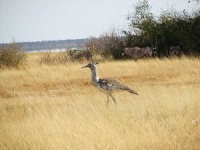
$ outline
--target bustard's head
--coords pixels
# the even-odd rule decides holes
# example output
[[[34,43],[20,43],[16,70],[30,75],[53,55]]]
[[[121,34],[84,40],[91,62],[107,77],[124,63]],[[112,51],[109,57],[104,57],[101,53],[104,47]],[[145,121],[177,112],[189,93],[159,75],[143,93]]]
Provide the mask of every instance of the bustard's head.
[[[87,65],[82,67],[83,68],[87,68],[87,67],[91,69],[92,70],[96,69],[96,64],[97,66],[98,62],[92,62],[88,64]]]

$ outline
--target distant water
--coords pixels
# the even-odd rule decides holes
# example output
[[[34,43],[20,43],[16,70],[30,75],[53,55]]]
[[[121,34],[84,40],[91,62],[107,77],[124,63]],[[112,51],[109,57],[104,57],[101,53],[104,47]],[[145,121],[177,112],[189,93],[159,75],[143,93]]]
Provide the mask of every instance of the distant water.
[[[70,49],[50,49],[52,50],[47,49],[45,50],[30,50],[25,52],[31,53],[44,52],[64,52],[69,50]],[[70,50],[82,50],[84,49],[71,48]]]

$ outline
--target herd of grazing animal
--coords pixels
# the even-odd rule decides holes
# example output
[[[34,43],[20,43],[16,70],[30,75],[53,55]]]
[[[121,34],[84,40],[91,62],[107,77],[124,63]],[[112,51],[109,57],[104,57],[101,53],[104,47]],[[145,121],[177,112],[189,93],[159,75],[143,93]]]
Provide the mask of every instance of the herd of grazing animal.
[[[157,48],[157,47],[150,48],[152,47],[126,47],[121,51],[121,55],[122,57],[127,56],[135,60],[142,58],[148,58],[157,56],[158,51]],[[75,59],[84,60],[84,59],[89,61],[92,60],[92,53],[86,50],[75,50],[77,51],[72,51],[70,52],[70,56]],[[181,53],[181,51],[180,46],[171,46],[166,52],[168,57],[172,57],[177,56],[175,57],[180,57]]]
[[[144,58],[149,57],[153,57],[157,55],[157,49],[156,47],[152,48],[148,47],[141,47],[143,48],[137,47],[129,47],[131,48],[127,48],[123,49],[122,54],[122,56],[125,56],[126,55],[134,59]],[[180,46],[171,46],[168,51],[168,57],[173,57],[175,56],[180,57],[181,53],[181,51]]]

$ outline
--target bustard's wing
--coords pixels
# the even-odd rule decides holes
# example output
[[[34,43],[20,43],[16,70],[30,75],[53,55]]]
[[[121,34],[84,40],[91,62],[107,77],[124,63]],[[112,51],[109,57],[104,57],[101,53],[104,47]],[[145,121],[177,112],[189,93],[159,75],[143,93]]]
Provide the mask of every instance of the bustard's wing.
[[[102,88],[108,90],[125,90],[131,93],[138,95],[136,91],[131,88],[123,83],[117,80],[108,78],[104,78],[106,79],[99,79],[99,84],[101,87]]]

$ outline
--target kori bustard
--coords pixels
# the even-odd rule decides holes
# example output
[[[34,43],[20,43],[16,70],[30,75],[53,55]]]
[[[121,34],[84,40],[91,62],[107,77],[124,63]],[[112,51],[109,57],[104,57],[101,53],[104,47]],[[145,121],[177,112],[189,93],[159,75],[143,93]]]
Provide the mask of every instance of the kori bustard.
[[[120,82],[120,81],[109,78],[101,79],[98,77],[97,62],[93,62],[91,63],[90,63],[83,67],[81,68],[88,68],[86,67],[90,68],[92,77],[92,82],[93,86],[94,86],[100,91],[107,94],[107,106],[108,108],[109,98],[110,97],[111,97],[116,105],[117,105],[116,101],[112,94],[112,92],[117,91],[127,91],[134,94],[138,95],[137,92],[128,86]]]

